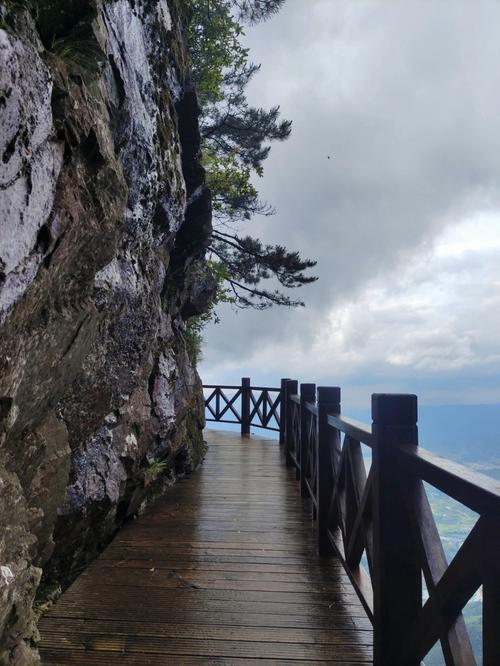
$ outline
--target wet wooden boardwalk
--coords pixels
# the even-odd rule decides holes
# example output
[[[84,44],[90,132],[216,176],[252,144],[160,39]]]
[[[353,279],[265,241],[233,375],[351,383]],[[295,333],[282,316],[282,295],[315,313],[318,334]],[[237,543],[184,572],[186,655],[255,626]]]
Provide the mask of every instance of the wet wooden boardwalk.
[[[206,430],[209,449],[205,463],[197,473],[179,483],[138,520],[123,529],[107,549],[67,591],[41,621],[41,652],[44,665],[163,666],[170,664],[272,664],[302,663],[371,664],[372,629],[340,565],[333,560],[318,560],[308,501],[301,500],[294,473],[283,466],[277,441],[255,437],[244,440],[234,434]]]

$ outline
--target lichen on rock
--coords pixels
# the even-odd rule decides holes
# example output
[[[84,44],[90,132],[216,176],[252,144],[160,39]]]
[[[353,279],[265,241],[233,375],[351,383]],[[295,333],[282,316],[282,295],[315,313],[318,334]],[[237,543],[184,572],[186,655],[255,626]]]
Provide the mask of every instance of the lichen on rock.
[[[44,590],[66,585],[109,542],[120,525],[175,479],[199,464],[204,452],[202,387],[186,348],[186,319],[204,309],[213,296],[215,287],[203,272],[205,250],[211,230],[209,197],[199,159],[198,107],[188,71],[181,4],[176,0],[45,0],[35,3],[0,0],[0,367],[0,664],[37,663],[33,602],[42,577]]]

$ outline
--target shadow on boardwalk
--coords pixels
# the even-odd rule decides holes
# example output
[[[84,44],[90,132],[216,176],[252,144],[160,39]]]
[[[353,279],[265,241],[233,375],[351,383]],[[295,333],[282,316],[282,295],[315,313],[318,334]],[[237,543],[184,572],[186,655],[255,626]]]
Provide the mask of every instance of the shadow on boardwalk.
[[[253,437],[242,440],[237,434],[207,430],[209,448],[206,461],[198,472],[177,484],[171,492],[148,509],[146,515],[123,529],[97,561],[75,582],[40,622],[43,665],[155,665],[196,663],[210,664],[321,663],[352,664],[371,663],[372,629],[344,572],[335,560],[318,560],[309,503],[300,499],[294,473],[283,466],[277,441]]]

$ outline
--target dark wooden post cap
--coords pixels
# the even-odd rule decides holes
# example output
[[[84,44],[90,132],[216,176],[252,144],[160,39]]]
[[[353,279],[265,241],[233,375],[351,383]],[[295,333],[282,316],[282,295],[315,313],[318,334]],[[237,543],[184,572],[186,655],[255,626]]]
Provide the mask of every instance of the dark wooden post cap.
[[[300,395],[303,400],[310,402],[314,402],[316,398],[316,385],[311,383],[300,383]]]
[[[386,426],[404,427],[415,426],[418,418],[417,407],[417,396],[412,394],[372,394],[372,419],[374,423]]]
[[[319,404],[339,405],[341,401],[341,391],[340,387],[317,387],[317,400]]]

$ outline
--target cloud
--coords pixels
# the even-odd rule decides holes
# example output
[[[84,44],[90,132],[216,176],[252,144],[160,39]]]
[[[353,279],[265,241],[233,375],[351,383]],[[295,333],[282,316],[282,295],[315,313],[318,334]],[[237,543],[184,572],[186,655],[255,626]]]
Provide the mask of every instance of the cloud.
[[[259,190],[279,209],[275,218],[253,221],[247,231],[270,241],[281,241],[318,260],[319,282],[301,291],[309,307],[302,311],[224,313],[223,323],[208,330],[203,374],[218,380],[240,372],[316,377],[337,376],[359,383],[363,380],[390,385],[412,379],[433,395],[435,385],[442,400],[457,393],[457,372],[464,381],[499,368],[494,330],[497,325],[500,240],[500,43],[495,32],[500,15],[499,3],[345,2],[289,0],[279,17],[248,32],[248,41],[255,58],[264,64],[251,89],[252,102],[266,107],[280,102],[284,116],[295,121],[291,140],[273,147]]]

